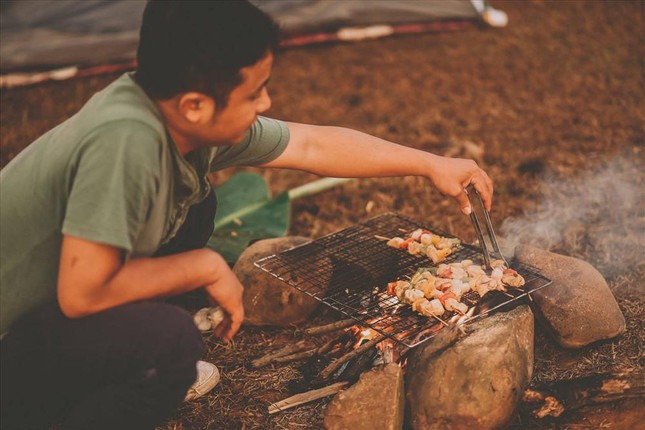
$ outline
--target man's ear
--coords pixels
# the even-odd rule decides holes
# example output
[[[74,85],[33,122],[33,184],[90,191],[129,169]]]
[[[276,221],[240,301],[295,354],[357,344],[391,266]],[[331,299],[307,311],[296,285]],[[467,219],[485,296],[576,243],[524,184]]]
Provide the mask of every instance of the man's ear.
[[[193,124],[197,124],[209,122],[215,113],[216,108],[214,99],[202,93],[196,92],[189,92],[181,95],[178,102],[178,109],[182,116],[189,122]]]

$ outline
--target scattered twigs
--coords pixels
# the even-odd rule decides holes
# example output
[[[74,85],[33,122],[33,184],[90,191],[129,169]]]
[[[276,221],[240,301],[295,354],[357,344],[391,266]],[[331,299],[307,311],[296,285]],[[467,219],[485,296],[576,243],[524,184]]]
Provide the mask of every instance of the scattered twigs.
[[[345,362],[352,359],[357,356],[367,351],[387,337],[383,335],[379,335],[379,336],[369,341],[357,348],[349,352],[335,360],[331,363],[324,369],[320,372],[320,378],[324,380],[328,380],[331,375]]]
[[[318,350],[315,348],[313,349],[285,356],[277,357],[273,358],[272,362],[277,363],[286,363],[294,361],[305,358],[309,358],[317,354]]]
[[[305,333],[309,335],[314,335],[326,333],[346,328],[351,326],[357,323],[354,319],[347,319],[324,325],[305,329]]]
[[[645,396],[645,371],[640,369],[629,372],[603,373],[574,379],[554,381],[533,386],[524,391],[524,403],[523,408],[530,411],[536,418],[543,418],[548,416],[557,417],[567,410],[575,409],[585,406],[637,397]]]
[[[285,356],[301,351],[306,348],[305,341],[300,341],[295,344],[291,344],[284,347],[278,350],[272,352],[252,361],[251,362],[251,368],[257,369],[265,366],[269,364],[277,358]]]
[[[270,405],[268,409],[269,414],[273,414],[300,405],[329,396],[343,390],[350,382],[344,381],[345,382],[340,382],[318,389],[295,395]]]

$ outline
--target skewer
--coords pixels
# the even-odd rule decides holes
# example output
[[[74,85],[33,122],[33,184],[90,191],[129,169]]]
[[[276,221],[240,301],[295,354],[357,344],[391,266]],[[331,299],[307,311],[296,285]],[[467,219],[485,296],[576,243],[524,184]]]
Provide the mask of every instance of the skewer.
[[[432,313],[432,317],[436,319],[442,324],[447,327],[448,326],[450,325],[443,320],[437,316],[433,314]]]
[[[381,240],[385,241],[389,241],[391,239],[383,236],[378,235],[374,235],[375,238]]]

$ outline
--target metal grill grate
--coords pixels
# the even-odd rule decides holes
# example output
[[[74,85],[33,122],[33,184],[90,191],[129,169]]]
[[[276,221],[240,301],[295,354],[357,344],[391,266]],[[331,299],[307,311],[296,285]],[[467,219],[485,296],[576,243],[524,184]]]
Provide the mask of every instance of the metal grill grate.
[[[362,324],[409,347],[413,347],[426,340],[440,327],[437,320],[420,315],[413,311],[409,305],[399,304],[396,299],[385,293],[387,283],[399,279],[412,276],[419,267],[433,267],[432,261],[424,256],[414,256],[404,251],[392,248],[376,236],[387,237],[403,236],[420,227],[445,237],[454,237],[436,229],[427,227],[399,214],[387,213],[275,255],[260,259],[255,265],[270,274]],[[473,318],[476,318],[524,297],[531,292],[549,285],[551,281],[539,274],[535,268],[512,261],[511,266],[525,278],[524,292],[509,288],[509,293],[516,292],[513,296]],[[480,248],[462,243],[443,263],[448,263],[469,259],[478,264],[483,263]],[[471,306],[478,302],[480,295],[471,291],[462,296],[462,301]],[[454,315],[451,311],[442,315],[442,320],[447,321]]]

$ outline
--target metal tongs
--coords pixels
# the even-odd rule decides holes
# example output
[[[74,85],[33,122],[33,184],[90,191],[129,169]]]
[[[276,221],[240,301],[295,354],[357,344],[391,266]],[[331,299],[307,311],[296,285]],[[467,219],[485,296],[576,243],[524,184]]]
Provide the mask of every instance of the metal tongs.
[[[488,213],[484,206],[481,196],[474,186],[471,183],[465,190],[471,205],[471,209],[470,218],[478,236],[479,242],[482,249],[485,265],[488,269],[492,268],[491,261],[491,255],[502,260],[507,268],[510,267],[507,261],[503,255],[498,244],[490,218]],[[484,237],[481,225],[479,220],[482,216],[484,220],[489,240],[492,247],[492,254],[489,250],[488,245]]]

